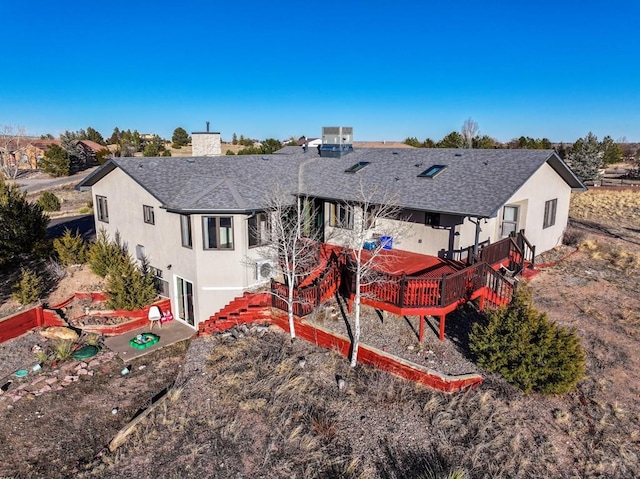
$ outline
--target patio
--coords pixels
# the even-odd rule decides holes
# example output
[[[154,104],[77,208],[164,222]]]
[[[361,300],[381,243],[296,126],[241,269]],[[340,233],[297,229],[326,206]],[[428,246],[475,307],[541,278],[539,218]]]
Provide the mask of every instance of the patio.
[[[115,336],[107,337],[104,341],[105,346],[116,353],[125,362],[136,359],[156,350],[191,338],[198,333],[195,329],[178,320],[175,320],[163,323],[162,328],[156,326],[150,331],[150,324],[132,331]],[[152,332],[159,336],[159,340],[156,344],[142,349],[138,349],[130,345],[129,341],[136,336],[148,332]]]

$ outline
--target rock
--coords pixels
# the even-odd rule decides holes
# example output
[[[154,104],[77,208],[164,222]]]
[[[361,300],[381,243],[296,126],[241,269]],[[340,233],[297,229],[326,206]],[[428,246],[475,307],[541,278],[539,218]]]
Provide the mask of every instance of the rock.
[[[52,339],[70,340],[74,341],[78,339],[78,334],[70,328],[59,326],[53,326],[55,327],[50,327],[40,332],[41,336]]]
[[[46,377],[44,376],[39,376],[34,379],[31,384],[33,385],[37,384],[42,381],[45,380]]]
[[[416,348],[412,345],[411,345],[406,348],[410,351],[412,351]]]
[[[88,374],[88,370],[84,368],[80,368],[82,369],[79,369],[77,373],[79,374],[77,375],[86,375]]]
[[[58,380],[57,378],[53,377],[46,379],[45,382],[46,384],[51,385],[57,382]]]
[[[88,363],[88,367],[94,367],[99,365],[101,361],[94,359]]]
[[[47,392],[52,390],[51,386],[47,385],[45,385],[38,391],[41,393]]]
[[[93,370],[89,370],[87,374],[89,375],[87,376],[92,376],[94,375],[94,371]]]

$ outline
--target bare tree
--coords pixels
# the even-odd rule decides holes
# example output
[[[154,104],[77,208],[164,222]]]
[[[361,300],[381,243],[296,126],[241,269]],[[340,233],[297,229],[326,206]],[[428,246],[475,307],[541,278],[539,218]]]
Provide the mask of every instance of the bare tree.
[[[295,289],[300,281],[308,275],[318,264],[321,231],[315,229],[317,214],[311,202],[300,196],[296,196],[282,188],[276,188],[266,200],[266,218],[254,221],[254,225],[250,227],[250,233],[256,238],[266,239],[259,253],[262,259],[267,259],[276,270],[276,274],[282,276],[287,287],[287,295],[282,295],[276,290],[271,292],[280,299],[286,301],[291,339],[295,339],[294,306],[304,300],[298,298],[295,294]]]
[[[393,253],[387,250],[390,241],[396,241],[408,235],[411,226],[400,217],[402,210],[395,196],[376,187],[367,187],[360,183],[357,202],[341,204],[347,213],[337,218],[337,225],[342,230],[336,236],[347,248],[350,256],[349,267],[353,276],[353,320],[351,366],[356,367],[361,329],[360,322],[361,300],[371,286],[386,281],[383,272],[385,263],[393,260]],[[371,241],[375,237],[380,241]]]
[[[473,139],[477,136],[479,132],[479,128],[477,123],[470,117],[466,120],[465,120],[461,128],[461,133],[463,137],[464,143],[464,147],[470,149],[473,147]]]
[[[19,127],[15,129],[12,126],[4,125],[0,131],[0,170],[6,179],[15,179],[18,173],[20,164],[20,150],[28,145],[25,139],[24,127]]]

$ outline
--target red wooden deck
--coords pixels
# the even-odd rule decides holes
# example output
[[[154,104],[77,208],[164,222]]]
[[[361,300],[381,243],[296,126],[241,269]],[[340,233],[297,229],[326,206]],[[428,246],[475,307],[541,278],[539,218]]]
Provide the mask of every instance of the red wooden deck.
[[[361,303],[402,316],[420,315],[420,342],[423,338],[425,316],[434,316],[440,319],[439,339],[444,340],[445,316],[465,302],[478,299],[481,309],[488,305],[497,307],[509,304],[514,287],[498,270],[502,267],[519,272],[527,265],[533,265],[535,250],[520,231],[516,237],[510,237],[483,247],[471,265],[456,261],[396,249],[380,251],[375,261],[375,278],[365,278],[361,285]],[[295,291],[294,312],[295,316],[306,316],[340,289],[348,299],[351,307],[355,295],[353,290],[354,280],[349,264],[353,262],[353,252],[339,246],[322,244],[319,249],[318,264],[298,286]],[[286,311],[287,286],[272,280],[273,306]],[[362,259],[367,262],[371,257],[371,252],[364,250]]]

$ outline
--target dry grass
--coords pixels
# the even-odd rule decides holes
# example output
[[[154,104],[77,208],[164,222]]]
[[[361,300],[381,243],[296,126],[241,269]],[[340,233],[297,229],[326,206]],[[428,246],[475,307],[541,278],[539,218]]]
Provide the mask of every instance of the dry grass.
[[[634,477],[638,466],[639,422],[626,405],[606,401],[606,384],[586,381],[576,393],[561,399],[524,395],[492,374],[481,388],[454,395],[439,393],[361,365],[353,370],[342,357],[301,342],[290,343],[285,334],[268,333],[262,338],[247,336],[240,340],[208,338],[193,341],[210,341],[206,361],[188,378],[178,397],[171,399],[148,419],[122,451],[92,463],[82,477],[129,477],[138,474],[144,462],[145,477],[205,477],[215,470],[215,477],[324,478],[402,478],[445,477],[487,478],[536,477]],[[344,378],[346,387],[339,391],[335,378]],[[304,368],[299,366],[300,356],[307,360]]]
[[[632,274],[636,274],[636,270],[640,269],[640,253],[627,251],[620,245],[614,244],[608,241],[600,240],[585,240],[580,245],[580,249],[588,253],[592,259],[599,261],[605,261],[615,268],[628,275]]]
[[[570,209],[570,217],[580,219],[587,219],[595,221],[603,221],[607,223],[613,223],[622,222],[622,224],[626,224],[630,221],[640,216],[640,191],[632,189],[620,190],[607,190],[594,188],[585,192],[579,193],[575,193],[572,197]]]

